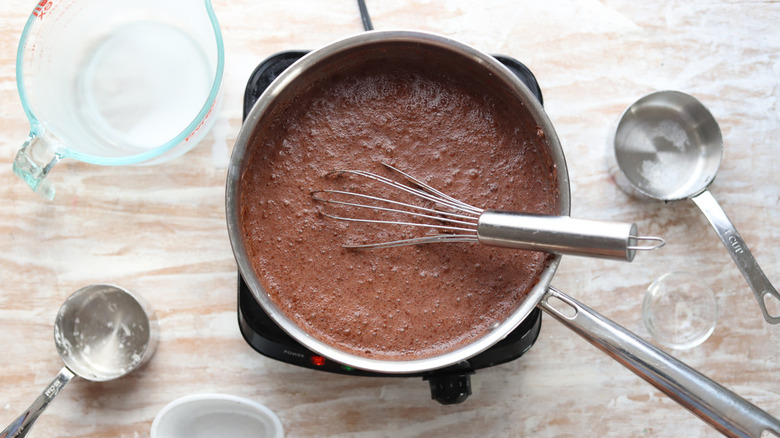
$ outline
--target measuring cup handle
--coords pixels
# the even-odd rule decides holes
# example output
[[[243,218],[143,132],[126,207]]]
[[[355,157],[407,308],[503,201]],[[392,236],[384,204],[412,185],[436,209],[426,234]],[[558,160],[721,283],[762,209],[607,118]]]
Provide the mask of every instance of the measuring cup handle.
[[[74,373],[70,371],[67,367],[63,367],[58,375],[36,399],[26,411],[25,411],[4,430],[0,434],[0,438],[8,438],[23,437],[28,434],[37,419],[66,384],[74,377]]]
[[[13,165],[14,173],[27,183],[30,188],[37,193],[47,199],[52,200],[55,194],[55,188],[45,179],[51,169],[59,160],[61,156],[55,152],[55,148],[50,140],[32,131],[16,155]]]
[[[770,432],[775,436],[780,436],[780,421],[735,393],[715,382],[671,356],[656,348],[621,326],[553,287],[549,287],[539,305],[543,310],[601,350],[726,436],[759,438],[765,436],[763,432]]]
[[[704,214],[713,227],[754,293],[766,321],[772,324],[780,324],[780,315],[771,315],[767,309],[766,300],[771,297],[777,301],[775,309],[780,308],[780,295],[761,269],[748,247],[731,222],[724,211],[709,191],[705,190],[700,194],[691,198]]]

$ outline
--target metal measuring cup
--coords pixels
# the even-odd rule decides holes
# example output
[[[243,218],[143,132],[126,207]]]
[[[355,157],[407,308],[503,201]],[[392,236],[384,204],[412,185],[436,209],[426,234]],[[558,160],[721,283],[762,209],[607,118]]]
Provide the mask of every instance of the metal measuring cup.
[[[735,227],[707,188],[714,178],[720,165],[723,150],[722,135],[716,120],[703,104],[693,97],[679,91],[659,91],[642,97],[624,112],[618,124],[614,140],[615,159],[627,182],[641,195],[666,202],[684,199],[690,199],[699,207],[713,227],[754,293],[766,321],[772,324],[780,324],[780,315],[771,315],[767,308],[767,301],[773,298],[780,301],[780,295],[763,272]]]
[[[64,302],[57,315],[54,326],[54,338],[57,350],[65,365],[56,377],[36,400],[0,434],[0,438],[22,437],[27,435],[37,419],[66,384],[75,376],[99,382],[120,378],[137,369],[151,358],[156,348],[158,337],[157,321],[150,307],[141,297],[120,287],[104,284],[96,284],[79,289]]]

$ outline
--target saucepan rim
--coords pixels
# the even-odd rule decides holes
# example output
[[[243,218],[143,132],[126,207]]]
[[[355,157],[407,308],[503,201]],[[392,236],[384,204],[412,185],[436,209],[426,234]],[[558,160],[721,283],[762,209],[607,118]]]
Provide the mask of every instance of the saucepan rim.
[[[303,346],[336,362],[363,370],[392,374],[416,373],[447,367],[479,354],[505,337],[526,318],[543,298],[560,262],[561,255],[552,255],[538,281],[515,311],[495,328],[484,336],[464,346],[437,356],[405,360],[374,359],[345,352],[321,341],[308,333],[293,321],[270,299],[250,262],[240,226],[240,200],[241,180],[252,144],[258,134],[256,129],[265,113],[271,109],[275,101],[310,69],[319,68],[345,54],[366,46],[379,47],[390,44],[410,44],[448,51],[485,70],[486,74],[493,75],[527,107],[537,126],[542,129],[547,139],[548,152],[556,166],[560,214],[568,215],[570,207],[570,191],[568,173],[561,145],[552,124],[541,105],[523,82],[493,57],[475,48],[447,37],[425,32],[401,30],[365,32],[345,38],[309,53],[293,64],[274,80],[257,101],[247,116],[237,138],[229,164],[226,187],[226,213],[229,237],[240,273],[254,297],[274,322]]]

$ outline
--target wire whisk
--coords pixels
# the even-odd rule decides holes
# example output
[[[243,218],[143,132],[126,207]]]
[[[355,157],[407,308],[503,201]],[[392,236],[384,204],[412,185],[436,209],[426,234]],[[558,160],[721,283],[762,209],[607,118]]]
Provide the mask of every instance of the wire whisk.
[[[314,200],[332,206],[342,213],[322,211],[323,216],[336,220],[408,227],[425,227],[437,233],[416,237],[374,243],[343,246],[350,248],[384,248],[431,243],[477,242],[484,245],[625,260],[632,261],[636,251],[650,251],[664,246],[664,240],[658,237],[638,236],[636,225],[631,223],[577,219],[566,216],[556,216],[532,214],[483,209],[463,202],[446,194],[386,163],[381,163],[394,174],[401,177],[403,182],[363,170],[337,170],[327,173],[326,177],[354,176],[382,184],[420,203],[413,203],[376,195],[362,191],[334,190],[316,190],[311,193]],[[368,210],[377,213],[377,217],[358,217],[354,212]],[[400,215],[408,220],[396,219]],[[640,246],[639,242],[650,242]]]

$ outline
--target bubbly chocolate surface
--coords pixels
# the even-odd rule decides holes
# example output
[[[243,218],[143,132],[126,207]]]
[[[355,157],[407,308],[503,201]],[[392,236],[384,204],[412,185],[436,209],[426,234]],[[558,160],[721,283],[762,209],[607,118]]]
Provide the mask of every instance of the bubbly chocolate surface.
[[[371,358],[395,360],[419,359],[451,351],[482,336],[512,313],[538,279],[550,256],[542,253],[491,248],[475,243],[430,244],[386,249],[360,250],[342,248],[345,243],[366,243],[394,240],[430,230],[410,231],[405,228],[341,222],[322,216],[323,204],[313,201],[311,191],[323,189],[366,189],[366,181],[345,177],[325,177],[328,172],[338,169],[358,169],[391,176],[381,163],[385,162],[458,199],[479,207],[548,214],[558,213],[555,165],[545,150],[545,135],[526,118],[527,110],[518,104],[491,97],[491,90],[465,75],[459,77],[413,65],[396,64],[352,69],[325,80],[274,110],[273,122],[255,137],[241,181],[240,224],[252,266],[272,300],[295,322],[314,337],[343,351]]]

